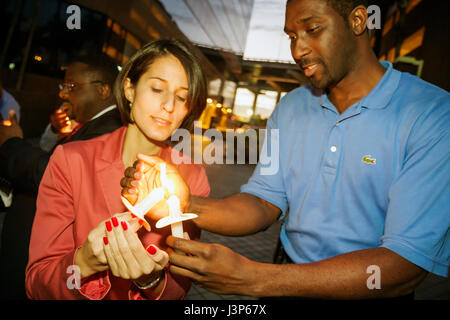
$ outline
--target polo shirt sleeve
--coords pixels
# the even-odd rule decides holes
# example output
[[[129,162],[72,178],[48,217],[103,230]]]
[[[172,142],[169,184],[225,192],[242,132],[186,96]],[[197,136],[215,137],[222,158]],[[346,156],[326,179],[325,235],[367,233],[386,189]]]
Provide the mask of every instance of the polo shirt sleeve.
[[[450,220],[450,126],[450,105],[448,95],[436,112],[424,112],[419,118],[409,136],[404,159],[400,173],[390,188],[389,197],[389,204],[386,216],[385,231],[381,246],[389,249],[422,268],[428,271],[441,276],[448,276],[448,272],[450,257],[450,240],[449,236]]]
[[[278,207],[282,212],[280,219],[284,218],[288,205],[288,203],[282,174],[280,164],[280,136],[277,121],[277,107],[267,123],[265,138],[262,149],[261,149],[259,161],[251,177],[247,183],[241,187],[241,192],[254,195]]]

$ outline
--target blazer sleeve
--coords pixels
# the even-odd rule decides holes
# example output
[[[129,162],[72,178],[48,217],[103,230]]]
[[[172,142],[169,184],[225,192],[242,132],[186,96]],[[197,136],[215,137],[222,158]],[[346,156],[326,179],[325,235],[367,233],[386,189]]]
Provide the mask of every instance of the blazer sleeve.
[[[73,262],[76,249],[73,233],[73,225],[75,216],[72,196],[70,167],[66,159],[63,148],[59,145],[52,156],[43,177],[38,196],[36,213],[31,235],[29,251],[29,260],[26,270],[26,291],[29,298],[34,299],[78,299],[82,298],[79,292],[70,286],[70,277],[73,273]]]

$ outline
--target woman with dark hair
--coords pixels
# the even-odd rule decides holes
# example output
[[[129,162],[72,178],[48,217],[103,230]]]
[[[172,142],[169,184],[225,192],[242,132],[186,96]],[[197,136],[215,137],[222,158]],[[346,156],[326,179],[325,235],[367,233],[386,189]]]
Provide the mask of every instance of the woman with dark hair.
[[[37,209],[30,242],[29,260],[26,272],[26,283],[27,295],[33,299],[183,299],[190,287],[190,281],[183,277],[175,276],[165,267],[168,262],[165,240],[171,228],[155,229],[155,221],[149,221],[151,232],[144,230],[139,222],[122,204],[120,181],[125,167],[131,166],[139,153],[158,157],[168,163],[167,173],[180,172],[192,194],[207,196],[210,190],[206,174],[202,167],[191,163],[189,158],[168,146],[166,142],[177,128],[192,129],[193,122],[202,112],[206,103],[206,81],[199,62],[185,44],[177,40],[157,40],[148,44],[138,51],[125,65],[117,79],[114,90],[124,126],[113,132],[91,140],[75,142],[59,146],[53,154],[42,180],[37,201]],[[186,222],[185,228],[191,238],[199,238],[199,231],[192,223]],[[170,165],[173,156],[187,160],[178,166]],[[129,199],[133,204],[138,199]]]

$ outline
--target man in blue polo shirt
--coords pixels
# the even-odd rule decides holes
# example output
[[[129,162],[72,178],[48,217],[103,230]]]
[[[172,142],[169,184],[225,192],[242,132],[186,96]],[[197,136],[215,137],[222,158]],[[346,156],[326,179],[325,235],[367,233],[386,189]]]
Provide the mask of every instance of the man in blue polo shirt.
[[[289,209],[281,234],[281,241],[292,263],[280,265],[253,262],[219,244],[208,244],[169,237],[167,243],[173,248],[190,254],[171,253],[171,272],[191,278],[204,287],[214,292],[258,296],[290,296],[320,298],[364,298],[408,296],[429,272],[447,277],[450,257],[449,227],[450,223],[450,97],[447,92],[406,73],[394,70],[389,62],[379,63],[369,44],[366,25],[367,12],[362,0],[345,1],[289,0],[287,5],[285,31],[290,36],[292,56],[312,83],[289,93],[280,101],[268,122],[267,149],[271,133],[279,136],[279,170],[274,174],[264,174],[266,160],[261,160],[249,182],[241,188],[241,193],[219,200],[190,197],[186,211],[199,213],[199,219],[192,220],[203,229],[227,235],[244,235],[260,231],[284,216]],[[129,179],[124,179],[122,186],[130,186]]]

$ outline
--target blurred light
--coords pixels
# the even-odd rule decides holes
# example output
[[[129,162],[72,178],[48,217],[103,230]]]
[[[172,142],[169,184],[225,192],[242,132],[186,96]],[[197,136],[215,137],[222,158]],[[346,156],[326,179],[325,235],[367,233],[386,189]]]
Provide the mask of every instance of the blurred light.
[[[227,113],[232,113],[232,109],[230,108],[228,108],[227,111]]]
[[[122,71],[122,67],[121,66],[117,66],[117,68],[119,72]]]
[[[5,126],[9,126],[7,127],[12,126],[12,122],[9,120],[3,120],[2,125]]]
[[[33,57],[35,58],[34,59],[37,61],[42,61],[42,57],[37,55]]]
[[[250,116],[253,114],[253,110],[247,110],[247,115]]]
[[[222,108],[222,104],[221,103],[217,103],[216,107],[218,108]]]
[[[9,69],[12,70],[15,68],[15,63],[10,63],[9,65]]]
[[[230,118],[233,122],[236,118],[233,114]]]
[[[214,101],[210,98],[208,98],[207,101],[208,104],[212,103]]]

